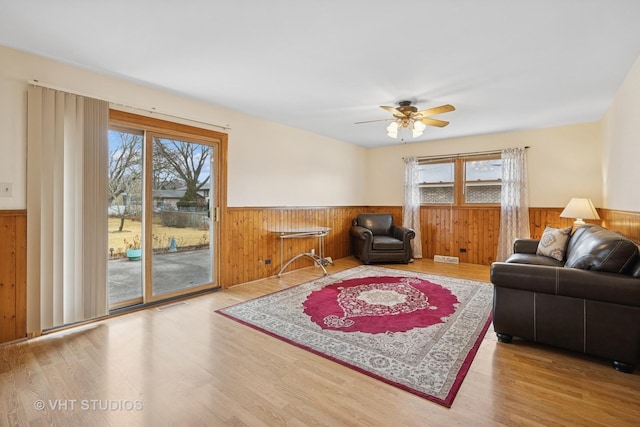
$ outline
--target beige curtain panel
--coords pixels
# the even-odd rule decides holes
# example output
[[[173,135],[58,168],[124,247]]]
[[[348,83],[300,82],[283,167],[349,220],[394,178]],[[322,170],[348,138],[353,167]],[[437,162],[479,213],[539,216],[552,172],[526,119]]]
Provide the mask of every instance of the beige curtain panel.
[[[416,157],[405,158],[404,191],[403,214],[403,226],[413,229],[415,232],[415,238],[411,240],[412,251],[414,259],[418,259],[423,257],[421,239],[421,231],[420,208],[421,210],[418,165],[418,161]]]
[[[45,330],[106,315],[108,311],[106,276],[107,272],[107,175],[109,106],[107,102],[40,87],[28,87],[27,169],[27,329],[30,334],[38,334]]]
[[[528,183],[527,152],[526,148],[512,148],[503,150],[501,156],[503,162],[502,173],[501,207],[500,228],[496,261],[505,261],[513,252],[513,243],[516,238],[530,238],[529,216]]]

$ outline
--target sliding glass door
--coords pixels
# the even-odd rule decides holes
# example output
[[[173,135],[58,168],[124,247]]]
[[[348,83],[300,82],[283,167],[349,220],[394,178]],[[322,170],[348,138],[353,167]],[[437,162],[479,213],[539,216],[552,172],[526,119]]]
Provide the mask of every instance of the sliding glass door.
[[[151,243],[153,250],[151,267],[152,273],[151,299],[163,295],[171,295],[213,282],[213,225],[211,215],[211,201],[214,195],[213,188],[213,170],[214,148],[205,144],[178,139],[174,139],[153,135],[152,185]]]
[[[109,206],[108,211],[108,297],[110,306],[128,305],[142,302],[143,294],[143,267],[140,256],[143,233],[143,151],[144,134],[140,131],[113,128],[109,130],[108,183]]]
[[[110,310],[160,300],[217,286],[215,263],[217,253],[218,227],[217,217],[219,178],[219,142],[214,139],[186,135],[182,132],[162,132],[155,128],[150,130],[112,124],[109,134],[109,211],[108,286]]]

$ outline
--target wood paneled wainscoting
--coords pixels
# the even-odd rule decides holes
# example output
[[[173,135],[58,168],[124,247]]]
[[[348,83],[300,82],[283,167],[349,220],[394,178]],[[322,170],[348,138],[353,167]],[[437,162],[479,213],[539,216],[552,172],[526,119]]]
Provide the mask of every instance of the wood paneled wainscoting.
[[[325,239],[325,255],[337,259],[351,255],[352,251],[349,235],[349,228],[353,219],[361,212],[387,212],[393,215],[395,223],[402,223],[402,206],[351,207],[303,207],[227,208],[226,231],[223,239],[221,259],[222,286],[226,287],[275,275],[280,271],[280,238],[272,230],[287,228],[293,229],[308,226],[325,226],[333,229]],[[421,233],[424,258],[432,258],[436,255],[457,256],[461,263],[488,265],[495,261],[500,228],[500,207],[491,207],[422,206],[421,211]],[[588,222],[599,224],[616,231],[640,243],[640,213],[599,209],[601,220]],[[531,238],[540,238],[546,226],[569,227],[573,224],[573,219],[560,217],[563,208],[533,207],[530,211]],[[285,262],[296,255],[317,247],[317,242],[310,238],[298,239],[285,239],[284,244],[284,258]],[[292,264],[287,271],[314,265],[309,258],[303,257]]]
[[[391,212],[394,216],[394,222],[401,222],[401,208],[397,207],[268,207],[227,208],[226,231],[222,241],[221,268],[221,286],[226,287],[275,275],[281,270],[281,238],[273,231],[285,229],[298,229],[310,226],[320,226],[332,228],[324,240],[324,255],[337,259],[351,255],[352,251],[349,235],[349,228],[357,214],[364,212]],[[317,237],[285,239],[283,249],[284,262],[301,253],[309,252],[313,248],[318,249]],[[287,272],[314,265],[309,257],[302,257],[288,267]]]
[[[424,258],[432,258],[436,255],[457,256],[461,263],[488,265],[495,261],[499,236],[500,220],[500,207],[481,207],[421,206],[421,226],[423,253]],[[640,213],[601,209],[597,209],[602,220],[589,220],[585,222],[601,225],[617,232],[640,244]],[[546,207],[533,207],[529,209],[531,238],[540,239],[547,226],[558,228],[571,227],[575,219],[559,217],[564,208]],[[401,218],[401,208],[397,208],[399,217]]]
[[[495,259],[499,239],[500,219],[500,207],[467,207],[439,206],[422,206],[421,211],[423,257],[432,259],[436,255],[453,256],[458,257],[460,262],[485,265],[490,265]],[[546,226],[550,226],[559,228],[572,226],[573,219],[559,217],[563,208],[536,208],[529,209],[531,238],[540,238]]]
[[[500,226],[500,208],[474,208],[446,206],[422,206],[421,211],[421,232],[423,257],[432,259],[437,255],[458,257],[461,263],[490,264],[495,258]]]
[[[598,211],[601,218],[602,226],[611,230],[616,231],[637,243],[640,244],[640,212],[621,211],[615,210],[602,209]]]
[[[337,259],[352,255],[349,231],[353,218],[364,212],[392,213],[395,223],[401,223],[402,208],[398,206],[350,206],[346,207],[303,207],[227,208],[221,246],[221,286],[226,287],[276,275],[280,269],[280,237],[271,230],[309,226],[326,226],[332,229],[325,239],[325,255]],[[495,260],[499,232],[500,208],[477,208],[438,206],[423,206],[421,210],[423,254],[424,258],[432,258],[436,255],[457,256],[461,263],[488,265]],[[0,343],[26,337],[26,210],[7,210],[0,212]],[[640,244],[640,213],[600,209],[601,221],[593,221],[622,234]],[[562,208],[530,208],[531,236],[538,239],[547,225],[555,227],[569,227],[574,220],[559,217]],[[284,261],[318,246],[314,238],[284,240]],[[291,265],[286,272],[314,265],[309,258],[303,257]]]
[[[5,210],[0,212],[0,342],[6,342],[26,337],[26,211],[20,210]]]

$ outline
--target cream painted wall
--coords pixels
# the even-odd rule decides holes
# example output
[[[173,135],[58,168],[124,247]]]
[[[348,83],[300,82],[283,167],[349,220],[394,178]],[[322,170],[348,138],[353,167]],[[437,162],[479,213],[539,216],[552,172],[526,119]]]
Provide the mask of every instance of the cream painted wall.
[[[637,187],[640,182],[640,169],[638,160],[640,159],[640,56],[636,61],[616,95],[602,122],[602,170],[603,192],[603,207],[611,209],[631,211],[640,211],[640,192]]]
[[[233,141],[230,136],[229,177],[234,176],[234,185],[229,184],[228,206],[345,206],[366,204],[365,195],[360,185],[364,181],[366,164],[366,149],[361,147],[326,138],[315,134],[291,128],[271,122],[264,121],[258,126],[238,126],[233,128]]]
[[[405,144],[400,143],[393,146],[370,150],[368,154],[368,179],[370,183],[367,199],[371,205],[395,205],[402,204],[403,190],[403,157],[439,155],[494,150],[513,147],[529,146],[528,154],[529,178],[529,199],[531,207],[563,207],[573,197],[590,197],[597,208],[602,205],[602,193],[600,153],[600,123],[587,123],[578,125],[468,137],[419,143]]]
[[[114,102],[117,108],[131,111],[121,105],[134,106],[199,121],[230,126],[228,160],[228,206],[319,206],[364,205],[366,201],[361,185],[366,175],[366,149],[297,129],[277,124],[177,95],[170,92],[106,76],[0,46],[0,151],[0,182],[11,182],[14,186],[14,197],[0,197],[0,209],[24,209],[26,205],[26,94],[27,82],[33,80],[65,90]],[[188,120],[168,119],[188,124]],[[166,118],[161,115],[153,114],[159,118]],[[134,110],[140,114],[146,114],[139,110]]]
[[[28,80],[35,80],[77,93],[109,100],[116,103],[160,111],[198,121],[229,125],[228,206],[304,206],[401,205],[402,199],[403,156],[419,156],[493,150],[516,146],[529,146],[530,205],[536,207],[562,207],[573,196],[591,197],[597,207],[640,211],[640,193],[630,191],[640,172],[635,165],[640,153],[640,131],[634,121],[640,114],[640,59],[633,67],[602,122],[410,144],[401,144],[370,150],[176,95],[170,92],[106,76],[0,46],[0,182],[13,182],[13,197],[0,197],[0,209],[24,209],[26,204],[26,89]]]
[[[6,61],[0,46],[0,96],[0,182],[13,184],[13,197],[0,197],[0,209],[24,209],[26,202],[26,120],[26,90],[23,82],[18,81],[11,73],[13,67]]]

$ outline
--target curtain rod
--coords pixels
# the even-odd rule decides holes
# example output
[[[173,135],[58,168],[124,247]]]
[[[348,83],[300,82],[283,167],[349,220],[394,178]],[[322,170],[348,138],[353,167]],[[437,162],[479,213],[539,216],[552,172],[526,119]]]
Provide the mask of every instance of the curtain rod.
[[[458,157],[476,155],[484,155],[497,154],[501,154],[502,150],[491,150],[487,151],[482,151],[470,152],[460,153],[445,155],[421,156],[416,156],[416,160],[423,160],[442,159]],[[525,146],[524,149],[529,149],[531,146]],[[405,157],[402,158],[405,159]]]
[[[91,95],[53,85],[42,83],[35,79],[27,82],[32,85],[64,92],[80,96],[97,99],[102,101],[109,102],[114,107],[121,107],[150,113],[176,119],[183,120],[198,124],[210,126],[225,130],[231,130],[230,125],[222,125],[196,120],[189,118],[175,115],[158,111],[153,107],[149,108],[134,106],[101,97],[98,97]]]

